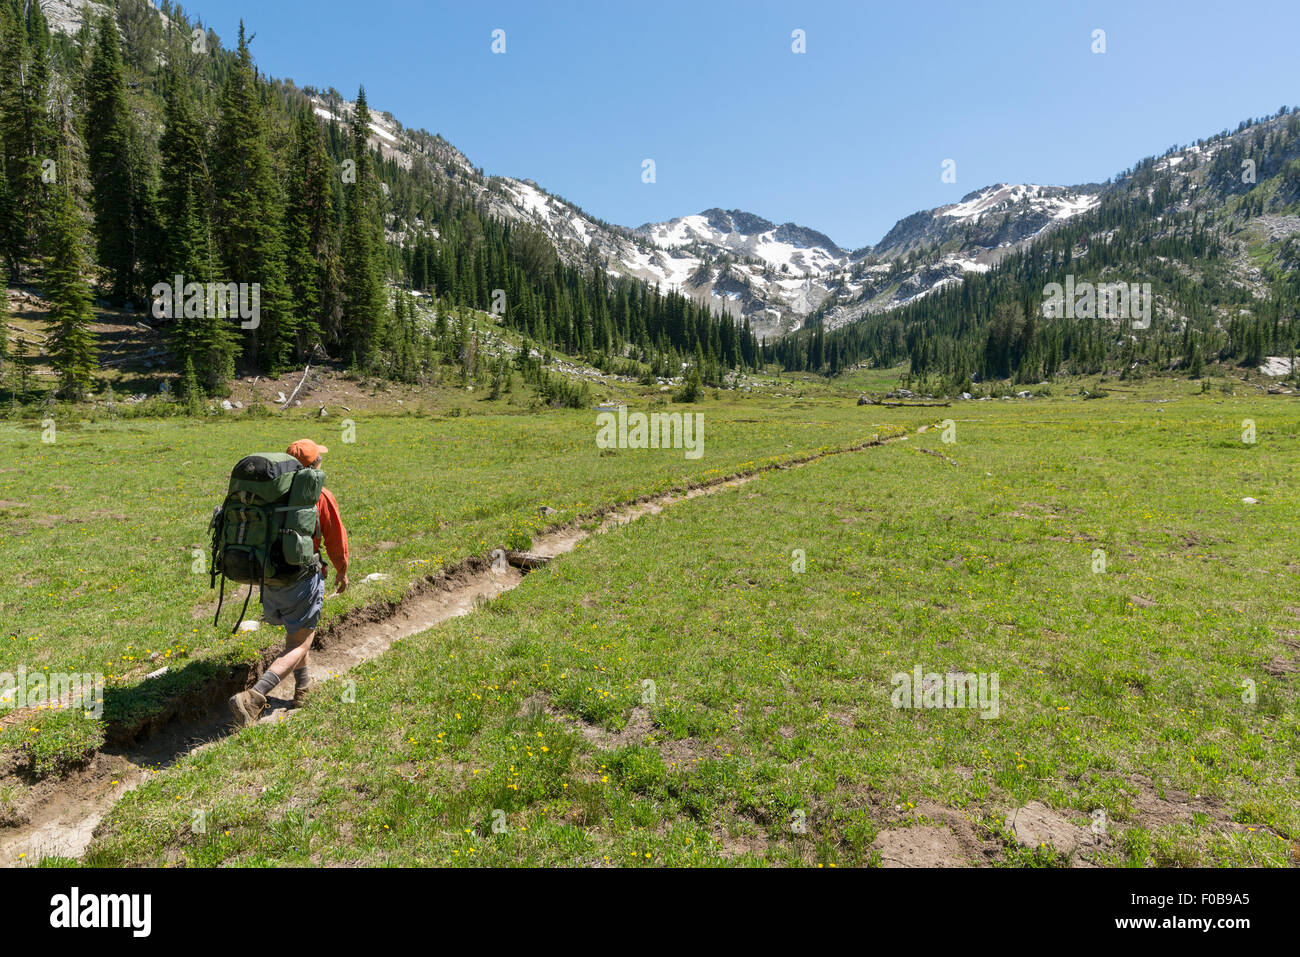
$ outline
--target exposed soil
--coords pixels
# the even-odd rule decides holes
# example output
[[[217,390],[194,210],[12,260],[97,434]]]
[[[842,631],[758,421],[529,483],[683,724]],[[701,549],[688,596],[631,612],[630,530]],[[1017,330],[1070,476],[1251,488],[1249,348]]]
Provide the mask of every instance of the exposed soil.
[[[924,800],[916,808],[907,810],[907,816],[900,825],[881,829],[871,847],[880,852],[881,867],[960,867],[985,866],[999,859],[1002,853],[1002,846],[998,841],[980,835],[971,816],[959,810]],[[918,818],[932,823],[915,823]]]
[[[1201,814],[1220,824],[1228,822],[1228,815],[1218,801],[1200,796],[1192,796],[1173,788],[1158,789],[1151,779],[1141,775],[1134,775],[1128,779],[1140,789],[1133,801],[1135,819],[1147,828],[1191,821],[1194,814]]]
[[[1101,835],[1097,835],[1041,802],[1035,801],[1006,814],[1006,826],[1013,832],[1018,843],[1030,849],[1045,845],[1067,854],[1099,845],[1101,841]]]
[[[967,858],[961,843],[953,832],[946,827],[918,826],[881,830],[871,847],[880,852],[882,868],[920,868],[968,866],[974,862]]]

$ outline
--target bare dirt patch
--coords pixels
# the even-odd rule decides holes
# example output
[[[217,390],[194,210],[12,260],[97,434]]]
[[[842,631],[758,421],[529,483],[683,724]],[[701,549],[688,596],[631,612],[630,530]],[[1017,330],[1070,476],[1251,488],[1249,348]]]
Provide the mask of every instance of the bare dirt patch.
[[[22,863],[38,861],[42,856],[75,857],[81,854],[91,838],[94,829],[112,804],[143,780],[145,772],[116,755],[101,753],[94,756],[88,765],[56,781],[43,781],[21,791],[16,801],[6,811],[8,826],[0,827],[0,860],[9,865],[20,852],[28,855]]]
[[[1140,774],[1127,779],[1138,787],[1138,793],[1133,800],[1134,814],[1138,823],[1144,826],[1151,827],[1190,822],[1195,814],[1204,815],[1217,822],[1226,822],[1229,816],[1217,800],[1191,795],[1171,787],[1163,787],[1163,795],[1151,779]]]
[[[1297,670],[1296,662],[1292,659],[1286,658],[1280,656],[1276,656],[1264,665],[1265,672],[1274,677],[1281,677],[1285,675],[1295,673]]]
[[[887,868],[922,868],[970,866],[973,862],[966,858],[964,848],[954,833],[946,827],[920,825],[909,827],[892,828],[880,831],[871,847],[880,852],[881,866]]]
[[[1071,854],[1082,849],[1096,846],[1099,842],[1098,836],[1041,802],[1034,801],[1007,814],[1006,821],[1007,828],[1013,833],[1018,843],[1026,847],[1033,848],[1045,845],[1064,853]]]
[[[730,858],[748,855],[760,858],[764,858],[770,842],[767,834],[760,829],[750,833],[732,833],[726,826],[714,825],[712,832],[712,837],[721,856]]]
[[[704,744],[697,739],[692,737],[678,739],[671,739],[659,742],[658,747],[669,769],[674,770],[693,766],[701,762],[708,755],[708,751]]]
[[[897,823],[880,831],[871,847],[880,852],[882,867],[957,867],[988,866],[1002,855],[1002,845],[997,841],[982,835],[977,828],[972,812],[966,812],[925,800],[913,809],[897,809],[894,816]]]
[[[544,713],[566,725],[570,730],[579,734],[587,741],[603,750],[611,750],[644,743],[654,730],[654,724],[647,709],[638,705],[633,708],[623,729],[614,733],[553,706],[547,693],[538,692],[526,699],[519,710],[521,715]]]

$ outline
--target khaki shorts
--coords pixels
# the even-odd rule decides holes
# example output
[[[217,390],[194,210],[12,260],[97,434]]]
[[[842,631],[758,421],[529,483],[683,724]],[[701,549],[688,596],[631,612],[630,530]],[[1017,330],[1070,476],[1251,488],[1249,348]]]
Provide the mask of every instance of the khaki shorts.
[[[323,608],[325,582],[318,570],[293,585],[277,588],[267,585],[262,592],[262,620],[272,625],[281,625],[290,633],[305,629],[314,629],[319,622]]]

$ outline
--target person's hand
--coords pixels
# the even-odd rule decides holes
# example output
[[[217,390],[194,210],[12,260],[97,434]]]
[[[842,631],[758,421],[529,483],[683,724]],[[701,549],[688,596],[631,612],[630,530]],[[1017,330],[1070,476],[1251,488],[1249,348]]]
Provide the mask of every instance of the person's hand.
[[[336,576],[336,594],[341,594],[346,591],[349,583],[347,573],[343,572]]]
[[[328,578],[329,565],[322,564],[320,567],[320,577],[324,580]]]

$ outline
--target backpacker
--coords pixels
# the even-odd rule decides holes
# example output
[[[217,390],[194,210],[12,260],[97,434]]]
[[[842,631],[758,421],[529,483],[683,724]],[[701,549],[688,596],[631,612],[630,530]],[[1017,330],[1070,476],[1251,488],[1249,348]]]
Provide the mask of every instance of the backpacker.
[[[242,622],[254,585],[287,586],[319,571],[320,561],[312,539],[320,532],[317,505],[325,478],[322,470],[305,467],[294,457],[284,453],[255,453],[240,460],[231,472],[226,498],[221,506],[214,509],[210,525],[212,540],[211,586],[215,588],[218,575],[222,580],[214,626],[219,618],[226,579],[250,585],[240,618]]]

